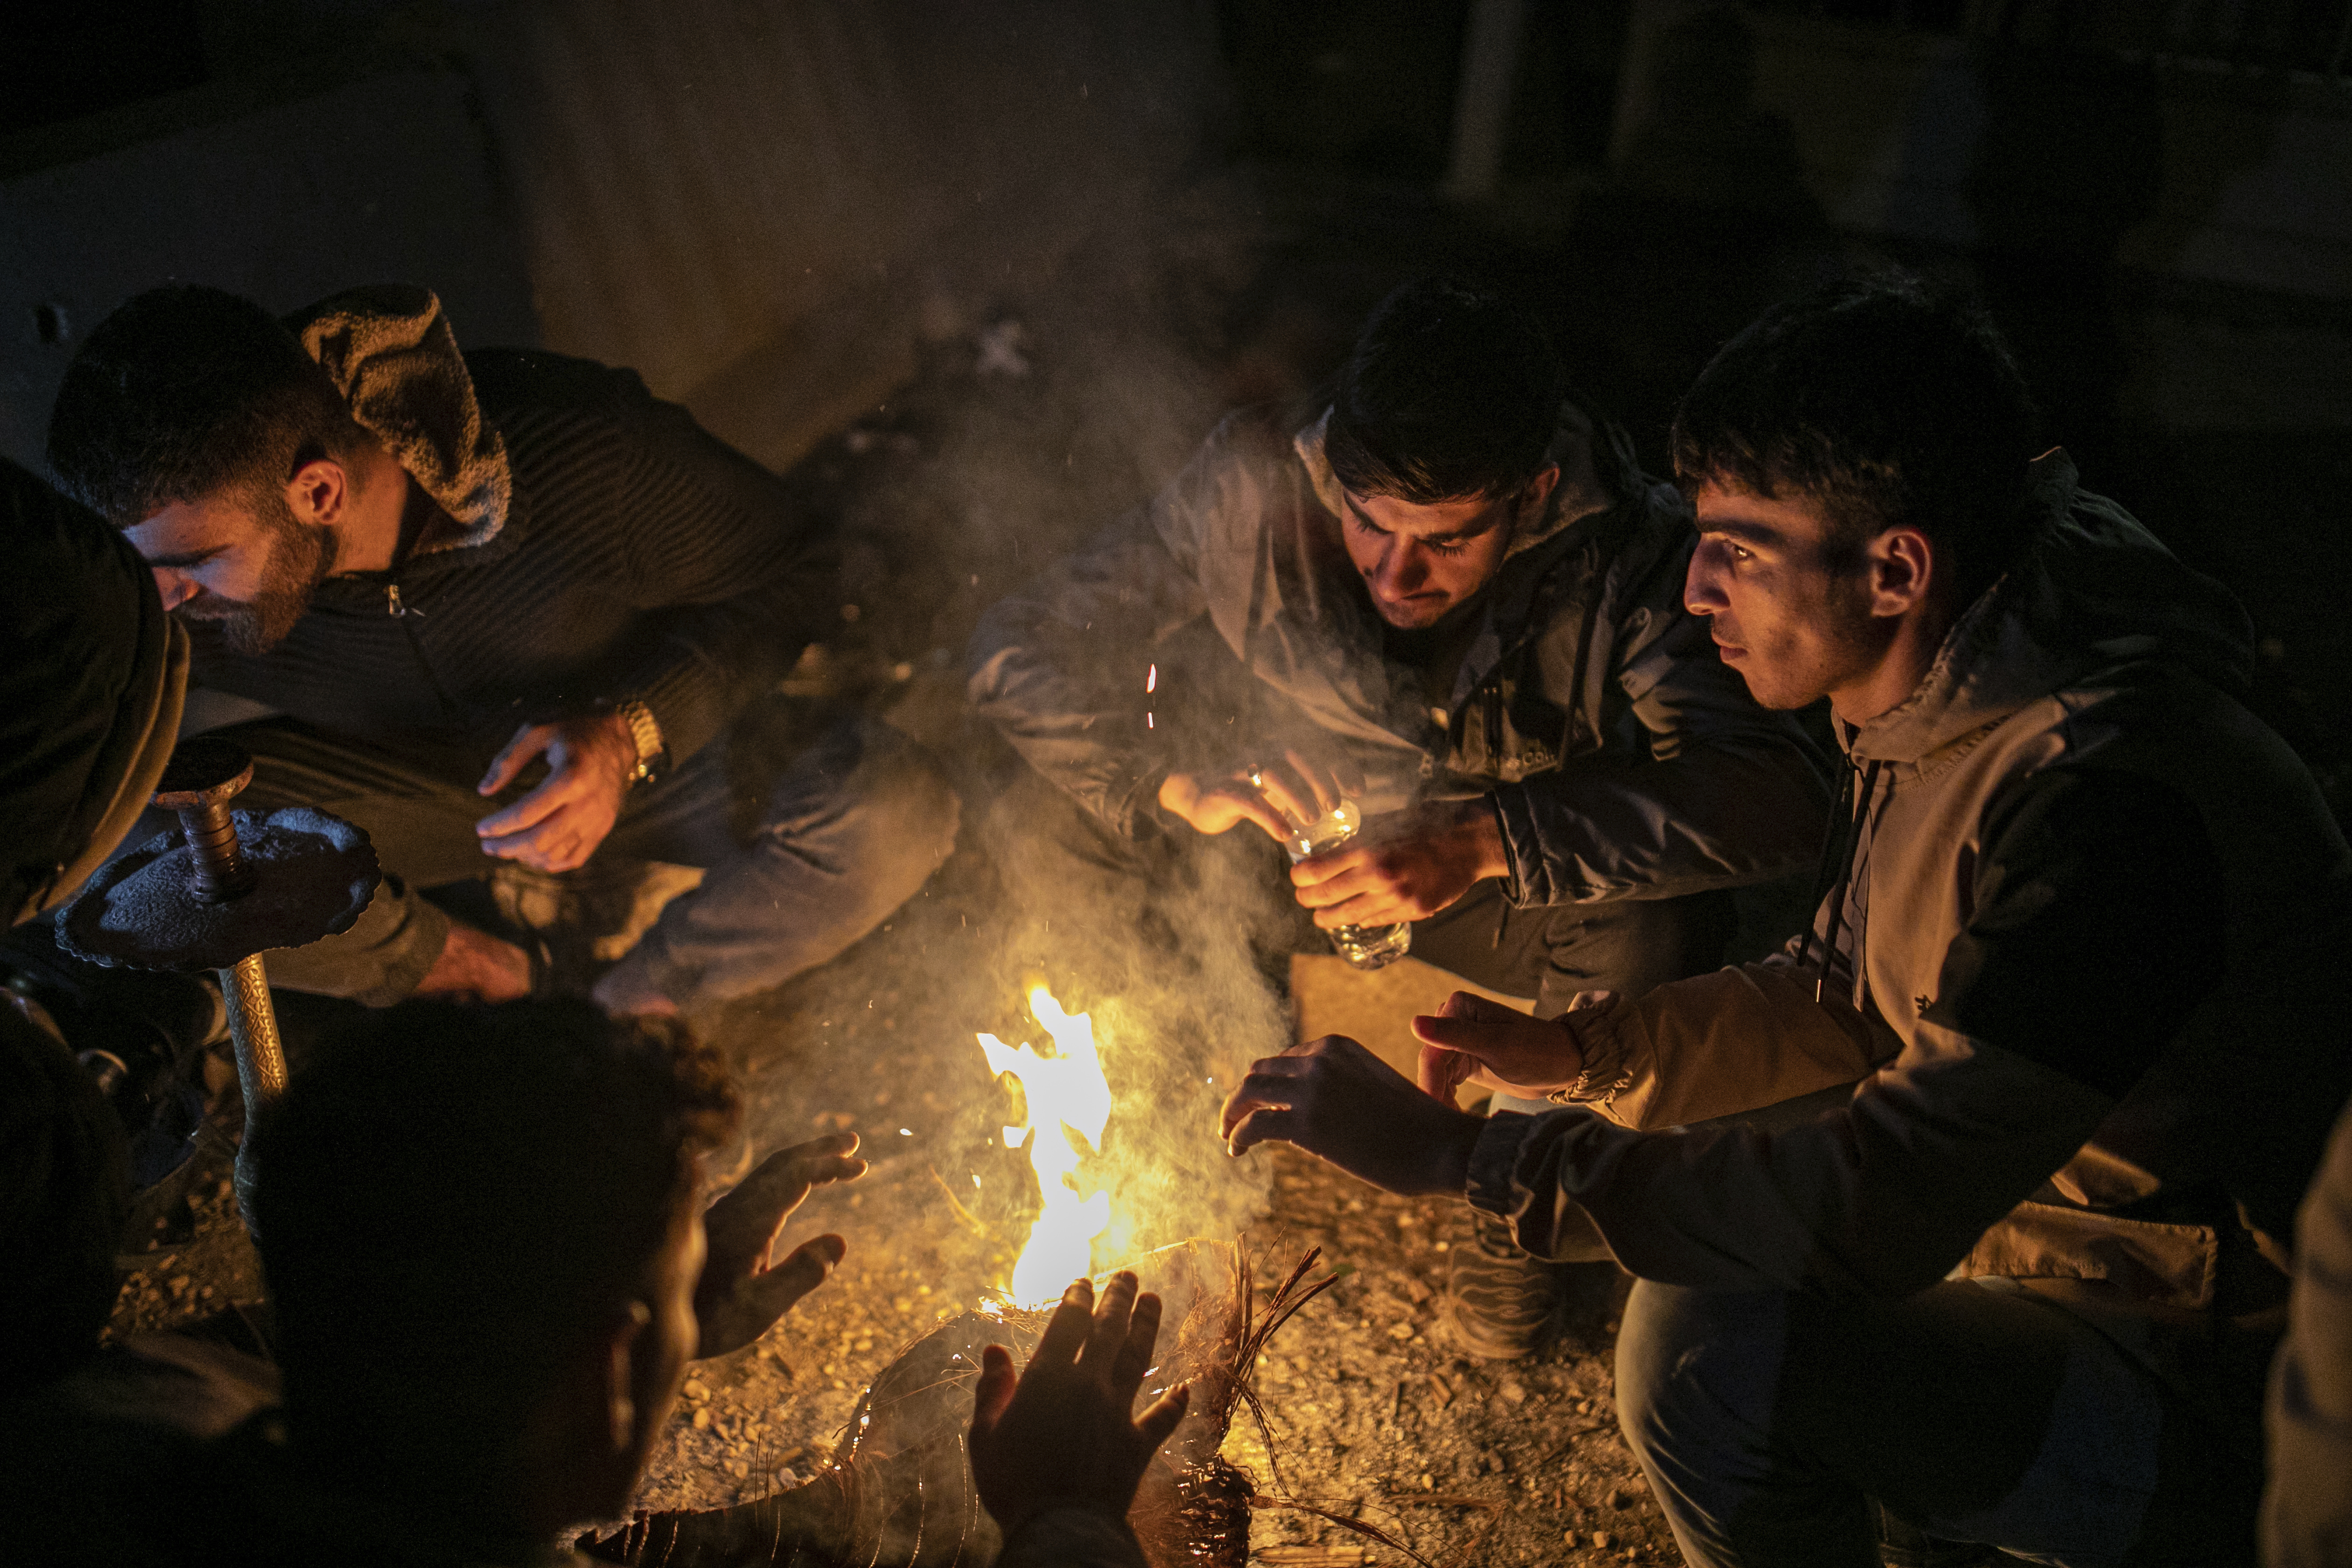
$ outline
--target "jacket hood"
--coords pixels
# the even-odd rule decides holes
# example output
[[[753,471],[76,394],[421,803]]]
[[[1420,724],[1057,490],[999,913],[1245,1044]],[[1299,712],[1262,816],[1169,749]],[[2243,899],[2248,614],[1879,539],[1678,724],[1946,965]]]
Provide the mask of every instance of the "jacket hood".
[[[1549,541],[1582,518],[1607,510],[1616,496],[1601,477],[1601,466],[1595,454],[1596,442],[1609,439],[1592,417],[1574,402],[1563,403],[1559,428],[1547,452],[1547,458],[1559,466],[1560,477],[1544,510],[1535,518],[1520,520],[1505,555],[1506,562]],[[1344,494],[1324,450],[1331,410],[1328,405],[1318,418],[1297,433],[1292,443],[1320,503],[1337,518],[1348,515]],[[1612,467],[1622,466],[1621,456],[1612,449],[1608,458]]]
[[[2229,589],[2181,563],[2153,534],[2112,500],[2080,489],[2072,459],[2055,450],[2032,464],[2029,502],[2040,521],[2022,556],[1956,623],[1913,696],[1854,732],[1849,749],[1857,759],[1915,764],[2053,692],[2133,665],[2160,663],[2189,672],[2234,697],[2243,697],[2252,681],[2253,637],[2250,619]]]
[[[187,683],[188,646],[184,632],[165,615],[150,571],[120,531],[58,494],[31,473],[0,458],[0,540],[5,540],[6,570],[0,573],[0,921],[9,925],[54,909],[67,900],[129,832],[146,805],[174,744]]]
[[[480,413],[474,383],[437,297],[424,287],[382,283],[338,293],[294,313],[284,321],[346,398],[356,421],[383,442],[451,521],[427,531],[415,547],[420,554],[486,544],[503,529],[511,505],[512,478],[503,437]]]

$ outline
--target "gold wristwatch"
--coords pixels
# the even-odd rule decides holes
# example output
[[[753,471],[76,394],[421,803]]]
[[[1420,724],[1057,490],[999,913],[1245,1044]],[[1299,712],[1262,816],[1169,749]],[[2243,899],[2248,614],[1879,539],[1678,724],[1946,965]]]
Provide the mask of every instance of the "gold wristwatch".
[[[658,724],[649,709],[641,701],[631,700],[619,703],[614,710],[627,724],[636,753],[635,765],[625,780],[630,787],[655,778],[666,752],[666,744]]]

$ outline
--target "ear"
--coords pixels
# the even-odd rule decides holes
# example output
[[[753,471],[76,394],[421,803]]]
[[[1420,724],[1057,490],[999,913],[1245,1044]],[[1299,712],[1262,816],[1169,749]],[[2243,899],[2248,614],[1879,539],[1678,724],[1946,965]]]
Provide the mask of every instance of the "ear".
[[[613,1453],[619,1455],[629,1453],[637,1440],[638,1411],[635,1394],[637,1381],[635,1359],[653,1314],[643,1301],[631,1300],[616,1314],[604,1340],[603,1399]]]
[[[1523,504],[1528,510],[1540,510],[1547,503],[1559,479],[1560,470],[1557,463],[1549,463],[1533,476],[1522,491]]]
[[[352,474],[341,462],[331,457],[320,457],[300,465],[288,481],[286,490],[289,504],[297,521],[312,526],[333,527],[341,521],[349,510],[352,497]]]
[[[1876,618],[1897,619],[1926,604],[1937,586],[1940,565],[1932,544],[1926,535],[1915,528],[1895,527],[1879,535],[1868,547],[1870,612]]]

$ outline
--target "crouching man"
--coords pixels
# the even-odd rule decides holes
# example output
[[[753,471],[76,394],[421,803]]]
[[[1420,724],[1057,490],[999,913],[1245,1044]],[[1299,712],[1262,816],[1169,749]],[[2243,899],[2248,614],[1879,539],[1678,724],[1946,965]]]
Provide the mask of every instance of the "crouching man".
[[[2251,1561],[2263,1373],[2285,1293],[2289,1225],[2350,1074],[2336,991],[2352,951],[2352,857],[2300,761],[2243,708],[2251,627],[2227,593],[2185,568],[2055,451],[2031,460],[2030,406],[2008,354],[1984,319],[1898,279],[1843,284],[1768,313],[1717,356],[1679,411],[1674,449],[1700,530],[1686,600],[1762,703],[1790,708],[1827,695],[1851,765],[1814,930],[1797,963],[1717,973],[1538,1023],[1466,1016],[1421,1021],[1426,1081],[1441,1091],[1465,1072],[1563,1101],[1563,1110],[1481,1121],[1452,1110],[1337,1038],[1259,1064],[1225,1111],[1232,1148],[1284,1138],[1395,1190],[1460,1190],[1539,1254],[1601,1243],[1639,1278],[1617,1351],[1621,1420],[1692,1563],[1876,1565],[1874,1502],[1902,1529],[2067,1564]],[[1657,1130],[1816,1090],[1885,1053],[1843,1105],[1793,1126]]]
[[[706,868],[701,888],[675,902],[595,990],[609,1010],[667,1013],[772,986],[838,953],[907,899],[950,851],[958,811],[953,795],[909,740],[858,718],[802,732],[772,695],[831,605],[829,544],[791,512],[777,479],[650,395],[634,374],[549,353],[492,349],[462,355],[431,293],[390,285],[332,298],[282,325],[253,303],[207,288],[166,288],[135,298],[98,327],[69,368],[53,412],[47,458],[66,488],[125,530],[194,641],[196,683],[265,704],[283,716],[237,726],[257,773],[240,805],[318,805],[367,828],[389,876],[353,930],[272,960],[275,983],[385,1005],[412,994],[513,998],[534,987],[534,966],[523,949],[443,913],[419,889],[485,876],[494,857],[547,872],[571,871],[598,854]]]
[[[1007,878],[1062,920],[1080,887],[1110,889],[1095,930],[1134,930],[1145,891],[1203,881],[1211,838],[1244,826],[1256,851],[1223,887],[1280,886],[1324,929],[1409,927],[1412,955],[1555,1013],[1591,987],[1638,993],[1719,963],[1731,928],[1728,889],[1802,868],[1828,800],[1820,763],[1793,723],[1751,702],[1679,603],[1690,516],[1679,494],[1639,470],[1626,438],[1571,389],[1539,322],[1492,291],[1440,278],[1402,287],[1375,310],[1338,381],[1302,410],[1249,409],[1228,417],[1163,492],[983,617],[973,642],[972,700],[1033,766],[992,819]],[[1528,1352],[1552,1311],[1552,1279],[1489,1225],[1454,1254],[1447,1314],[1461,1349],[1501,1358]],[[1288,868],[1273,847],[1347,799],[1370,819],[1361,838]],[[1241,922],[1249,900],[1211,899],[1207,921]]]

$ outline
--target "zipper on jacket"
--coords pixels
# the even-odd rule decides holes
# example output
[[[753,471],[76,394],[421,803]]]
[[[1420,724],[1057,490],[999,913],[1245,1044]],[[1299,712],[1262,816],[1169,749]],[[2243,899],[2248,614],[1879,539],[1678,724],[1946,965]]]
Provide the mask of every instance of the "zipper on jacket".
[[[424,612],[404,602],[397,583],[386,583],[387,614],[400,622],[413,657],[446,718],[455,721],[461,717],[459,709],[439,680],[421,645],[411,619],[424,619]]]

